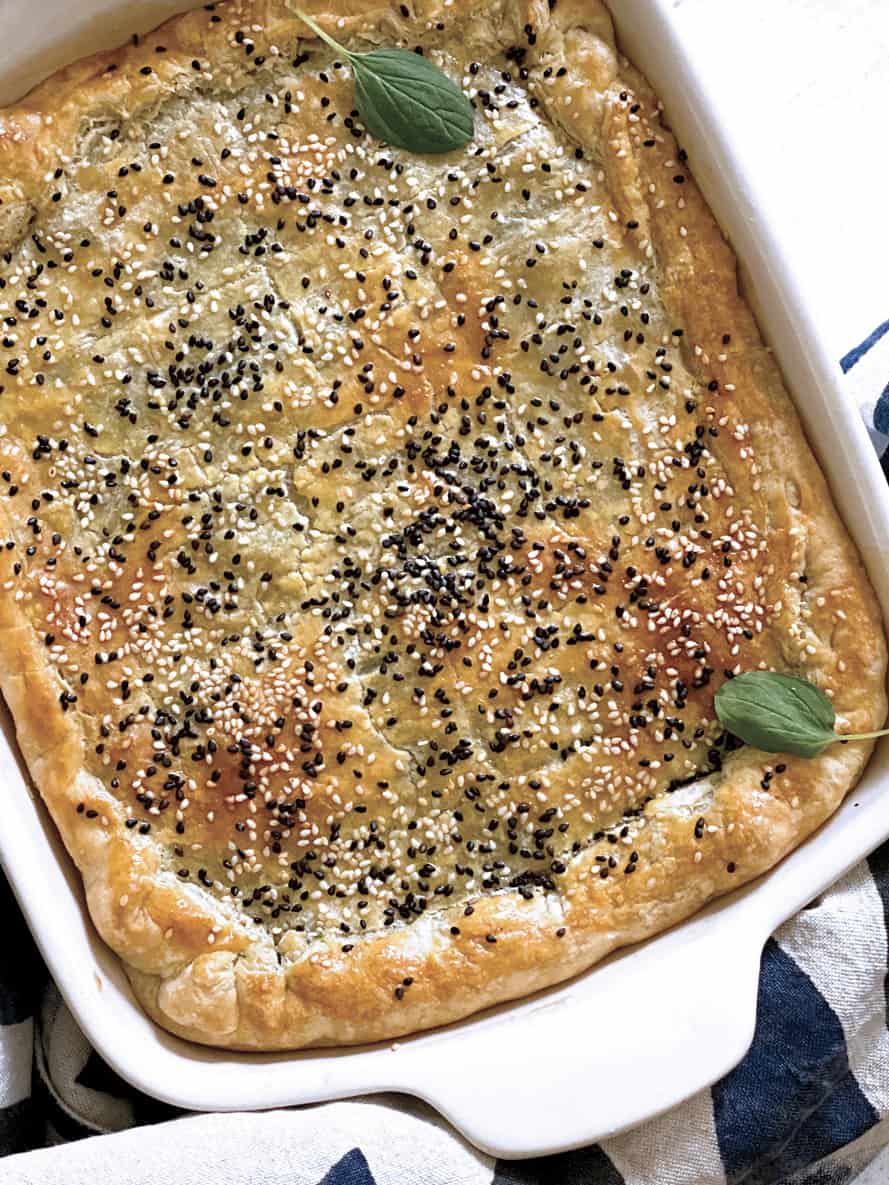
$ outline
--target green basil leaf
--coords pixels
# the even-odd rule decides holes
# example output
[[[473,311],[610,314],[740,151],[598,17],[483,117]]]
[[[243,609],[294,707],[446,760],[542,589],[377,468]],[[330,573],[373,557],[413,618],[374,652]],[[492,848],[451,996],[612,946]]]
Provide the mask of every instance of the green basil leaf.
[[[747,744],[771,753],[788,753],[805,757],[816,757],[826,747],[840,739],[834,731],[835,713],[829,697],[811,682],[797,677],[769,671],[752,671],[726,681],[716,694],[715,705],[717,716],[726,729]]]
[[[462,147],[472,139],[474,128],[474,113],[468,98],[456,84],[427,59],[408,50],[385,48],[349,56],[354,73],[356,105],[364,123],[373,134],[393,145],[417,153],[443,153]]]

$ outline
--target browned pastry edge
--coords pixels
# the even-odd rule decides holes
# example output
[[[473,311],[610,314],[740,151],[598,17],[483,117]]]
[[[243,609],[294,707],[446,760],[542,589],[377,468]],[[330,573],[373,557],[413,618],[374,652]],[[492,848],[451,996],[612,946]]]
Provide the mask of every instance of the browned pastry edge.
[[[702,904],[769,869],[831,815],[858,777],[871,750],[867,743],[833,747],[816,760],[786,759],[786,772],[768,789],[763,788],[764,755],[746,748],[729,756],[722,771],[653,804],[636,839],[640,875],[600,878],[590,850],[574,857],[558,888],[526,900],[512,889],[479,896],[469,917],[461,905],[428,912],[414,925],[366,933],[345,958],[337,939],[291,934],[278,948],[202,889],[181,884],[163,865],[153,841],[124,828],[124,809],[84,768],[83,739],[75,713],[58,713],[59,681],[31,627],[11,594],[0,599],[0,680],[27,764],[83,877],[90,911],[102,936],[124,961],[136,994],[151,1016],[170,1031],[199,1042],[250,1050],[367,1042],[434,1026],[560,981],[594,963],[614,948],[648,937],[694,913]],[[735,258],[691,179],[684,187],[684,210],[664,190],[678,147],[661,126],[658,148],[642,154],[638,146],[656,102],[645,81],[613,53],[610,20],[599,0],[562,0],[551,14],[547,4],[517,0],[500,9],[504,45],[529,22],[538,32],[533,54],[567,70],[545,97],[547,114],[580,144],[610,143],[606,161],[613,198],[622,216],[637,221],[641,249],[654,252],[665,306],[683,330],[688,371],[743,390],[773,529],[792,530],[807,578],[804,665],[788,644],[788,666],[833,692],[841,728],[856,731],[877,728],[886,717],[884,641],[877,604],[793,409],[737,288]],[[283,0],[234,0],[217,6],[220,22],[211,26],[203,9],[173,20],[138,46],[88,58],[56,74],[0,120],[0,239],[14,239],[49,197],[46,178],[91,113],[146,111],[194,84],[188,63],[197,54],[225,60],[231,34],[249,18],[258,40],[293,39],[301,25]],[[369,0],[317,0],[306,7],[342,34],[392,41],[407,27],[395,9]],[[473,21],[473,4],[419,0],[417,17]],[[392,1008],[393,987],[409,975],[414,982],[397,1009]],[[706,839],[697,839],[691,822],[701,814],[708,822]],[[101,827],[74,810],[79,802],[99,813]],[[160,63],[152,51],[160,38],[168,49]],[[841,599],[846,618],[836,624],[836,597]],[[154,69],[146,78],[138,70],[149,59]]]

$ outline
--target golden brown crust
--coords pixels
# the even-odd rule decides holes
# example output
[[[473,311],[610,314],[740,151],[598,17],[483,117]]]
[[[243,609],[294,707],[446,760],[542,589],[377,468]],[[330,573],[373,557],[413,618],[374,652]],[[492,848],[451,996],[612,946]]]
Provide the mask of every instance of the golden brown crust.
[[[522,269],[529,242],[514,243],[506,273],[521,284],[504,292],[534,291],[558,301],[565,273],[550,268],[549,258],[558,256],[559,234],[577,251],[580,240],[569,237],[577,209],[579,225],[603,227],[604,253],[575,275],[597,301],[607,273],[610,304],[599,342],[574,348],[616,359],[614,381],[627,385],[598,393],[603,419],[570,430],[595,452],[593,440],[617,448],[618,439],[647,462],[660,485],[614,461],[622,482],[608,486],[571,454],[556,413],[554,427],[520,401],[537,383],[545,401],[557,394],[571,412],[589,392],[547,369],[522,369],[529,354],[536,366],[534,324],[492,338],[486,308],[496,264],[456,235],[455,268],[436,270],[436,289],[401,314],[396,308],[376,337],[369,331],[361,358],[380,370],[398,368],[369,398],[374,407],[350,421],[337,402],[308,407],[304,423],[321,429],[318,442],[299,455],[292,479],[291,505],[305,507],[320,492],[314,516],[308,514],[316,546],[300,554],[298,570],[274,540],[256,554],[270,565],[270,588],[257,594],[285,612],[290,601],[301,600],[326,563],[325,545],[337,559],[354,536],[337,536],[342,514],[335,489],[326,497],[333,458],[341,465],[333,484],[367,481],[370,497],[354,509],[360,562],[361,531],[376,539],[385,488],[330,448],[347,422],[356,424],[362,461],[412,431],[411,417],[425,423],[450,386],[476,394],[502,378],[499,390],[510,391],[509,375],[525,385],[507,412],[515,424],[499,427],[494,412],[484,421],[490,433],[508,434],[526,472],[542,468],[573,499],[573,518],[548,508],[538,553],[513,536],[512,557],[524,560],[535,597],[550,596],[568,617],[575,613],[582,645],[552,653],[539,667],[557,677],[545,691],[570,718],[600,675],[587,675],[589,610],[569,596],[565,552],[581,557],[571,589],[604,583],[600,608],[609,621],[609,647],[614,639],[645,668],[645,647],[658,652],[656,683],[680,699],[666,708],[689,723],[685,750],[651,720],[632,723],[645,708],[632,706],[616,675],[611,708],[623,746],[595,739],[572,748],[572,733],[558,713],[552,719],[563,771],[546,766],[535,685],[517,683],[524,696],[498,698],[511,668],[504,659],[541,643],[520,619],[505,617],[492,635],[477,616],[470,631],[481,649],[491,645],[493,675],[481,663],[473,669],[471,690],[446,657],[441,662],[437,685],[475,748],[471,773],[407,769],[440,723],[431,694],[412,698],[413,671],[404,691],[371,672],[358,679],[362,701],[347,680],[314,611],[305,608],[283,644],[304,677],[314,671],[327,695],[324,713],[336,712],[362,744],[338,755],[349,765],[375,755],[378,788],[390,780],[423,803],[428,788],[461,811],[453,817],[474,836],[473,807],[503,778],[504,789],[490,820],[517,837],[515,851],[492,838],[496,831],[478,832],[509,871],[527,869],[518,883],[480,877],[418,910],[415,897],[397,897],[400,909],[386,918],[383,902],[371,902],[376,923],[359,929],[351,912],[317,914],[305,930],[273,924],[274,910],[260,924],[214,875],[194,879],[194,867],[235,847],[213,810],[192,824],[193,812],[214,806],[199,780],[188,793],[197,800],[177,808],[186,837],[198,837],[194,859],[182,849],[154,799],[140,812],[112,779],[114,761],[141,763],[140,777],[159,742],[132,724],[132,744],[95,730],[100,709],[117,728],[125,695],[116,670],[107,690],[91,700],[91,688],[107,668],[88,666],[95,648],[106,658],[115,641],[112,628],[82,637],[87,626],[76,621],[89,586],[108,596],[112,618],[130,594],[141,609],[150,562],[137,576],[110,550],[131,542],[101,542],[103,565],[84,584],[70,553],[51,553],[41,535],[37,560],[22,560],[38,515],[63,540],[92,546],[89,514],[101,515],[101,490],[97,504],[40,505],[40,493],[48,484],[38,434],[60,432],[46,417],[65,421],[72,438],[93,407],[88,393],[97,378],[68,368],[64,383],[36,386],[33,346],[26,363],[13,364],[2,399],[4,482],[17,482],[36,496],[37,506],[12,494],[3,508],[2,535],[12,545],[0,554],[0,685],[13,713],[24,757],[82,874],[90,910],[103,937],[124,959],[136,994],[157,1022],[185,1038],[243,1049],[346,1044],[397,1036],[464,1016],[483,1007],[557,982],[590,965],[615,947],[642,939],[684,918],[706,901],[767,870],[830,815],[859,775],[869,752],[867,744],[834,747],[814,761],[778,760],[748,749],[724,752],[710,708],[716,683],[733,669],[760,665],[798,671],[833,694],[841,727],[853,732],[880,726],[885,716],[885,652],[880,613],[780,379],[736,286],[735,261],[659,116],[650,88],[632,68],[618,60],[605,7],[598,0],[562,0],[553,9],[537,0],[504,0],[480,10],[467,2],[415,4],[413,15],[388,5],[344,0],[306,6],[342,38],[441,46],[452,69],[473,61],[524,74],[522,84],[536,100],[536,109],[518,98],[495,118],[478,116],[487,161],[515,160],[512,190],[503,189],[493,208],[511,211],[509,194],[559,143],[559,185],[569,176],[587,188],[561,189],[554,200],[562,204],[534,272]],[[228,133],[223,98],[275,75],[275,50],[291,55],[303,30],[287,0],[232,0],[173,20],[138,45],[72,65],[0,117],[0,245],[11,251],[85,191],[95,200],[96,251],[109,279],[118,280],[107,246],[124,218],[124,191],[147,217],[166,217],[161,199],[152,199],[151,182],[128,176],[120,182],[121,195],[101,197],[124,156],[110,152],[107,129],[159,123],[172,140],[174,124],[162,122],[175,102],[187,107],[217,97],[221,105],[215,115],[197,114],[196,145],[187,151],[213,154]],[[157,456],[154,476],[134,488],[143,507],[159,507],[173,539],[168,566],[158,574],[175,592],[175,558],[197,526],[183,531],[174,517],[176,476],[188,492],[217,480],[210,464],[197,456],[207,441],[193,432]],[[644,556],[644,532],[659,532],[665,550],[641,594],[633,576],[617,591],[587,554],[605,556],[619,511],[630,510],[634,540],[621,537],[620,548]],[[689,488],[688,507],[710,498],[704,519],[684,516],[680,530],[659,518],[651,499],[667,488],[674,468],[686,485],[698,468],[707,475]],[[135,460],[144,444],[143,428],[105,406],[96,451],[102,457],[129,451]],[[229,494],[245,509],[252,496],[259,506],[276,474],[277,442],[258,478],[252,461],[230,477]],[[430,464],[391,513],[393,533],[420,515],[443,478]],[[308,246],[276,271],[274,261],[250,267],[269,267],[270,288],[300,306],[299,271],[323,265]],[[452,887],[455,861],[467,858],[456,840],[456,857],[401,848],[399,874],[416,883],[415,864],[435,859],[452,877],[436,882],[437,872],[419,880]],[[521,797],[546,807],[542,822],[564,819],[567,837],[562,851],[550,833],[522,831]],[[388,269],[402,268],[395,249],[367,262],[365,278],[329,282],[368,288]],[[481,238],[493,222],[481,193],[465,205],[468,238]],[[433,193],[442,169],[463,167],[463,160],[415,164],[418,193]],[[347,821],[352,812],[342,807],[338,782],[324,783],[319,811]],[[289,852],[289,829],[261,837],[273,854],[257,858],[259,878],[274,867],[275,843]],[[74,302],[86,318],[91,286],[74,277],[64,312],[69,325]],[[488,725],[475,714],[474,694],[506,706],[507,715]],[[368,790],[365,802],[398,832],[388,795]],[[422,311],[420,361],[402,361],[414,318]],[[132,657],[135,706],[158,704]],[[518,599],[527,587],[506,567],[492,587]],[[431,216],[410,235],[427,235],[438,266],[440,228]],[[662,750],[673,747],[683,786],[672,787]],[[240,183],[221,159],[212,159],[220,183]],[[349,856],[338,848],[339,822],[326,849],[348,866]],[[527,876],[535,870],[530,850],[547,858],[546,876]],[[585,333],[595,322],[572,305],[571,315]],[[111,390],[120,379],[97,370],[99,388]],[[85,351],[106,349],[102,333],[78,347]],[[403,714],[397,719],[377,706],[388,696]],[[627,320],[613,278],[626,280]],[[525,741],[502,739],[517,719]],[[118,350],[114,325],[106,328],[109,355]],[[322,816],[303,806],[318,838]],[[288,450],[299,423],[280,429]],[[189,686],[157,676],[188,699]],[[349,112],[344,82],[333,98]],[[701,434],[690,437],[681,420],[684,413]],[[156,617],[166,602],[159,596],[146,610]],[[97,126],[103,144],[93,153],[90,138]],[[716,540],[694,533],[705,520]],[[77,683],[72,672],[90,673],[94,683]],[[21,286],[9,280],[0,304]],[[684,641],[694,634],[692,656],[683,655]],[[258,695],[275,689],[257,676]],[[528,139],[528,157],[510,146]],[[8,357],[23,351],[18,332]],[[176,177],[175,201],[188,200]],[[349,140],[336,142],[348,164]],[[686,674],[684,691],[669,664]],[[220,288],[232,272],[213,273]],[[504,298],[498,314],[511,327]],[[442,344],[453,338],[460,347],[449,352]],[[596,184],[596,207],[585,194]],[[316,371],[315,382],[326,382],[327,371]],[[605,660],[594,660],[592,669],[606,670]],[[514,340],[524,334],[524,356]]]

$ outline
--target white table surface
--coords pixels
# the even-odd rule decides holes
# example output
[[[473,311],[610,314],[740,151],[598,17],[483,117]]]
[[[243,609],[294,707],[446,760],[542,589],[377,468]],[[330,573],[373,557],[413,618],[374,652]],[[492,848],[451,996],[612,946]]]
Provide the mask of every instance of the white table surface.
[[[812,296],[828,346],[838,359],[889,315],[889,233],[885,221],[889,184],[889,155],[886,132],[889,109],[889,0],[743,0],[673,0],[676,18],[690,44],[708,59],[710,91],[734,125],[750,176],[767,176],[772,218],[783,232],[793,265]]]

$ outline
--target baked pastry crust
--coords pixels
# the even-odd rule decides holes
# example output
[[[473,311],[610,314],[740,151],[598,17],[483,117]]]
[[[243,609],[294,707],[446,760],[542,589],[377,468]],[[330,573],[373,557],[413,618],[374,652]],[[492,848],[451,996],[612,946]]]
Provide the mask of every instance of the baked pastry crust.
[[[474,96],[477,140],[445,158],[412,158],[367,138],[351,108],[349,77],[283,0],[232,0],[176,18],[137,44],[73,64],[0,116],[0,404],[2,471],[0,680],[29,769],[82,875],[93,921],[122,959],[141,1003],[162,1026],[195,1042],[272,1050],[371,1041],[434,1026],[567,978],[619,946],[651,936],[773,865],[831,814],[860,774],[869,745],[835,746],[811,762],[732,746],[713,719],[712,694],[729,673],[761,666],[800,672],[832,694],[842,730],[869,731],[885,720],[885,644],[876,602],[769,354],[737,289],[735,263],[644,80],[616,52],[609,16],[599,0],[305,4],[313,16],[350,45],[420,44]]]

